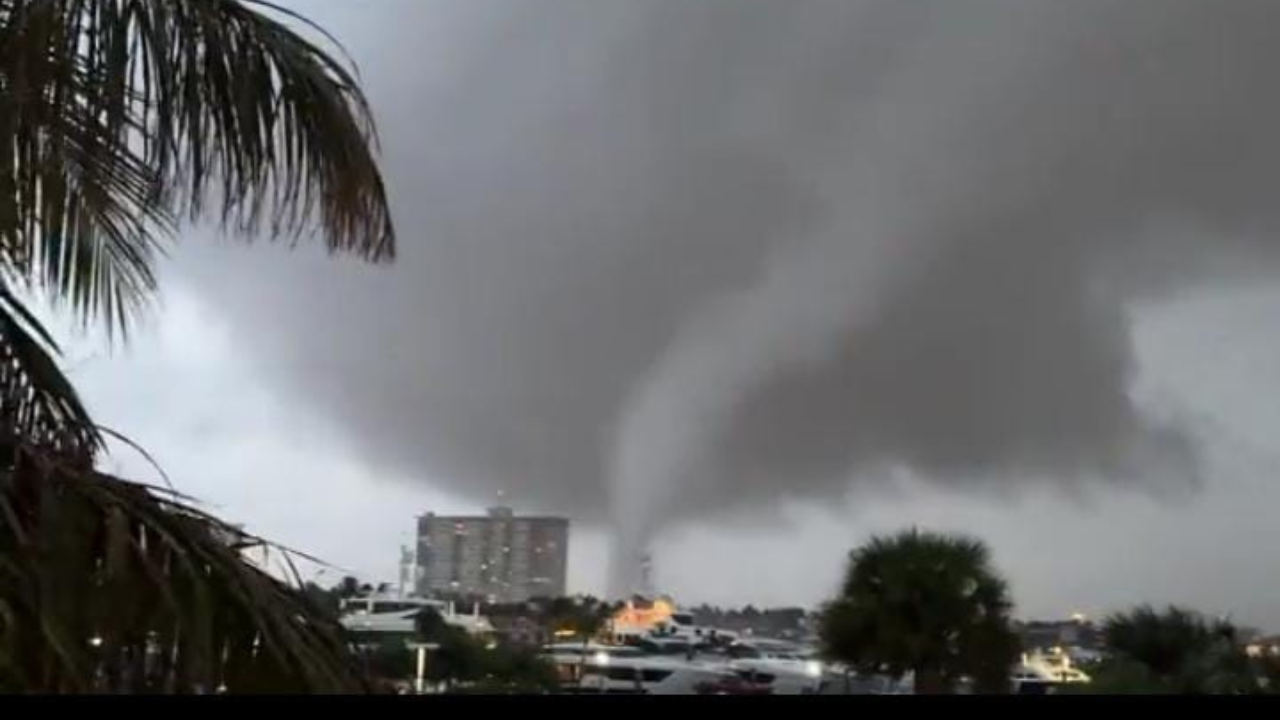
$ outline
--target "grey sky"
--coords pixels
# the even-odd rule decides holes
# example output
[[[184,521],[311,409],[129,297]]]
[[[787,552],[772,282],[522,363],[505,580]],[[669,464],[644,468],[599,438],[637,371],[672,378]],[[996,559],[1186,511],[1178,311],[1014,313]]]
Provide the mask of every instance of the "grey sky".
[[[1145,600],[1182,602],[1280,626],[1276,522],[1280,345],[1272,328],[1280,300],[1275,278],[1280,106],[1271,69],[1280,59],[1280,8],[1271,2],[1002,0],[817,2],[314,0],[294,3],[337,33],[358,59],[380,119],[403,256],[391,269],[328,261],[317,252],[190,243],[174,256],[164,310],[123,356],[84,362],[76,374],[99,417],[147,445],[185,489],[262,532],[365,572],[388,575],[417,511],[481,507],[503,489],[517,505],[566,513],[595,527],[576,548],[571,579],[586,590],[605,585],[605,526],[620,528],[623,548],[653,540],[661,583],[689,601],[816,602],[833,584],[845,550],[871,532],[911,524],[971,531],[991,540],[1025,613],[1052,614]]]

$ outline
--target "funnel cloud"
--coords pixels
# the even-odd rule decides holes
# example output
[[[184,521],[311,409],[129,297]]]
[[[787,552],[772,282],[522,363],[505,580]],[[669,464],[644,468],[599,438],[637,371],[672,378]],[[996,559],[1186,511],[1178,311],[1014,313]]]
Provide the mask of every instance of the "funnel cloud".
[[[887,482],[898,468],[940,486],[1009,489],[1045,482],[1075,491],[1124,485],[1157,492],[1196,484],[1201,462],[1194,436],[1173,418],[1153,415],[1134,399],[1133,313],[1197,287],[1275,278],[1280,210],[1280,5],[1270,0],[789,0],[384,1],[375,14],[340,3],[293,3],[337,32],[357,59],[378,115],[402,250],[395,267],[372,269],[279,253],[207,254],[205,266],[235,262],[242,290],[224,301],[255,364],[295,403],[335,424],[370,463],[483,500],[503,490],[518,504],[610,523],[615,539],[612,590],[633,589],[646,546],[663,529],[738,509],[840,498],[851,485]]]

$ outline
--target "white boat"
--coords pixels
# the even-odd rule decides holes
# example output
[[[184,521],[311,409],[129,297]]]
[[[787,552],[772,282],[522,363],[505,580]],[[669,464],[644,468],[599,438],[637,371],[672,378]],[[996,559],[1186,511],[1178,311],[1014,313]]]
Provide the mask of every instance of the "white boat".
[[[739,648],[739,657],[721,655],[652,654],[634,646],[569,643],[546,646],[540,654],[557,667],[562,683],[578,692],[595,693],[690,694],[731,688],[756,694],[810,694],[819,692],[823,681],[823,669],[820,663],[796,648],[784,653],[779,647],[763,651],[745,646]]]
[[[637,658],[646,656],[643,651],[635,647],[615,645],[607,645],[595,643],[584,643],[566,642],[544,646],[539,653],[541,657],[556,665],[582,665],[595,661],[606,664],[610,659],[619,658]]]
[[[729,646],[725,653],[730,659],[727,665],[734,672],[752,682],[765,684],[772,688],[772,694],[812,694],[820,692],[824,678],[824,666],[812,649],[781,641],[761,639],[755,639],[748,641],[739,641]]]
[[[738,639],[738,635],[731,631],[696,624],[691,613],[676,610],[666,619],[655,624],[643,637],[658,641],[667,640],[679,640],[695,646],[720,642],[728,643]]]
[[[583,693],[674,695],[698,694],[737,680],[737,676],[722,663],[690,661],[674,656],[633,656],[626,654],[599,653],[587,659],[582,668],[582,675],[576,689]]]
[[[1090,676],[1074,665],[1071,654],[1059,647],[1046,651],[1040,651],[1024,654],[1013,675],[1013,691],[1018,694],[1044,694],[1052,692],[1054,688],[1063,685],[1087,683],[1091,681]]]
[[[418,597],[384,593],[373,593],[368,595],[344,599],[341,604],[339,621],[347,631],[364,634],[413,634],[416,629],[416,617],[425,609],[435,609],[448,624],[461,628],[474,635],[481,635],[492,632],[493,628],[488,619],[480,615],[478,605],[474,606],[471,614],[458,614],[453,603]]]
[[[565,642],[544,646],[539,653],[540,657],[554,666],[562,686],[573,689],[578,687],[582,680],[588,664],[594,667],[607,665],[611,659],[638,658],[646,654],[638,648],[625,646],[575,642]]]

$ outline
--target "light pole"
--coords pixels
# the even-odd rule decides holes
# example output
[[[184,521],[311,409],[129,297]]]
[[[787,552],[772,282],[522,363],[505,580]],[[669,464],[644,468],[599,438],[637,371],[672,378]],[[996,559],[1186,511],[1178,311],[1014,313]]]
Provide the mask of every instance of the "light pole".
[[[416,662],[415,687],[415,693],[419,695],[425,694],[425,681],[426,657],[427,649],[426,644],[421,644],[417,645]]]

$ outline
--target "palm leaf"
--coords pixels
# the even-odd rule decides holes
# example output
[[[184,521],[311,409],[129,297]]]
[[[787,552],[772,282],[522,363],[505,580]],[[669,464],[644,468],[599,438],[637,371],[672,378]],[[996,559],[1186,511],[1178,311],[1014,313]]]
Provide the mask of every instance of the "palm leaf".
[[[137,692],[351,691],[364,689],[361,676],[335,621],[311,607],[296,587],[285,583],[245,559],[246,550],[271,546],[176,499],[139,484],[65,464],[55,455],[18,447],[0,477],[0,624],[0,690],[63,692],[112,691]]]
[[[0,183],[0,267],[69,304],[82,319],[106,319],[109,330],[121,328],[155,291],[154,263],[162,247],[158,239],[171,235],[178,222],[211,214],[237,234],[297,238],[319,229],[333,252],[352,252],[373,261],[392,257],[394,235],[383,184],[372,150],[373,128],[367,103],[350,71],[288,25],[297,15],[268,3],[233,0],[0,0]]]
[[[302,19],[269,3],[237,0],[0,0],[0,690],[75,691],[351,690],[360,686],[338,628],[287,585],[245,559],[246,548],[269,546],[199,511],[180,496],[98,473],[91,466],[103,439],[55,361],[57,346],[9,288],[39,290],[86,322],[104,320],[109,333],[120,331],[156,291],[155,261],[179,223],[211,216],[239,235],[293,239],[321,231],[330,250],[381,261],[393,255],[394,234],[375,157],[370,111],[350,71],[285,23]]]
[[[59,349],[41,325],[0,281],[0,448],[10,447],[13,443],[26,443],[88,463],[102,440],[91,422],[73,387],[61,371],[54,358]]]

